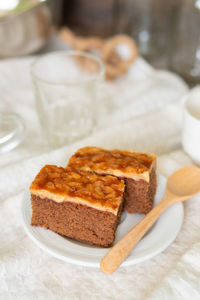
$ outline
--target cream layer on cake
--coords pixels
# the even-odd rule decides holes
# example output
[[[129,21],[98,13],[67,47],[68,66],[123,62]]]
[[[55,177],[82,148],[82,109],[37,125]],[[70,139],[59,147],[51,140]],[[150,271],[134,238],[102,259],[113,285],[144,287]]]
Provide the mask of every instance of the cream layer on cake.
[[[127,151],[119,150],[106,150],[101,148],[95,147],[85,147],[80,149],[71,157],[69,161],[68,166],[74,169],[80,169],[86,171],[92,171],[101,174],[108,174],[123,178],[130,178],[136,180],[144,180],[149,183],[150,179],[150,173],[152,169],[156,167],[156,155],[154,154]]]
[[[70,168],[64,168],[51,165],[46,165],[41,169],[39,173],[35,178],[30,187],[31,194],[39,197],[42,199],[49,199],[59,203],[68,202],[85,205],[99,210],[111,212],[116,216],[123,198],[124,188],[124,182],[115,177],[107,175],[103,176],[79,170],[73,170]]]

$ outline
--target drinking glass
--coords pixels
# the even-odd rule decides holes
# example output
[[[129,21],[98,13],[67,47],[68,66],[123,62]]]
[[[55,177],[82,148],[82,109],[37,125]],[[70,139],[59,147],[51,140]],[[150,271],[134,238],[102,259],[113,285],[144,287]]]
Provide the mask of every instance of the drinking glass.
[[[34,86],[36,105],[37,110],[42,129],[48,143],[49,149],[54,149],[73,142],[83,137],[88,135],[94,130],[97,119],[97,113],[99,102],[99,92],[101,88],[101,84],[104,78],[104,67],[102,62],[96,56],[78,51],[59,51],[42,56],[36,59],[31,66],[31,72]]]

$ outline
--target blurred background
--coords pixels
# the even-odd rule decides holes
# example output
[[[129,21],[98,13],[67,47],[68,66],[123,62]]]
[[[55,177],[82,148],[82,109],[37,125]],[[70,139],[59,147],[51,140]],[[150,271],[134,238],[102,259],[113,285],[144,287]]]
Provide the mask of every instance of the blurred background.
[[[200,36],[199,32],[200,20],[200,0],[170,0],[166,1],[150,0],[52,0],[0,0],[0,57],[1,59],[38,53],[42,53],[65,48],[64,44],[59,37],[59,31],[62,27],[67,26],[75,33],[81,36],[94,36],[108,38],[120,33],[125,33],[134,38],[139,48],[140,55],[156,68],[169,69],[179,74],[191,85],[198,83],[200,79]]]

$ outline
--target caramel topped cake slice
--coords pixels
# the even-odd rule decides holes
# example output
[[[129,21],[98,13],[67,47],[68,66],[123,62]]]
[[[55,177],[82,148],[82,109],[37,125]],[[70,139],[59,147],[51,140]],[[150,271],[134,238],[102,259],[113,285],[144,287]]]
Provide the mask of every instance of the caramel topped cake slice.
[[[116,230],[121,214],[123,203],[124,181],[112,176],[101,176],[97,174],[80,170],[74,170],[69,167],[67,168],[58,167],[53,165],[46,165],[41,170],[34,180],[30,187],[32,208],[32,216],[31,225],[40,226],[44,227],[68,237],[106,247],[112,244],[114,240]]]
[[[152,154],[118,150],[107,150],[95,147],[85,147],[78,150],[70,159],[68,165],[70,168],[93,172],[97,174],[109,174],[124,179],[126,184],[125,201],[125,208],[131,213],[146,213],[151,210],[156,189],[156,175],[155,171],[156,167],[156,156]]]

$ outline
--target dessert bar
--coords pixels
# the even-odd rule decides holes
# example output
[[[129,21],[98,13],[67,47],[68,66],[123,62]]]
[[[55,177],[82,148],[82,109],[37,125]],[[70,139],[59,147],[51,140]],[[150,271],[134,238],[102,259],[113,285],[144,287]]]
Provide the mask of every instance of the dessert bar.
[[[124,181],[115,177],[107,175],[103,176],[93,173],[81,170],[74,170],[69,167],[67,168],[58,167],[53,165],[46,165],[41,170],[32,183],[30,187],[31,196],[32,214],[31,225],[44,227],[62,235],[68,237],[100,246],[107,247],[113,243],[115,236],[115,232],[119,223],[124,201]]]
[[[92,172],[96,174],[104,175],[108,174],[120,179],[124,179],[126,187],[125,190],[125,209],[130,213],[148,213],[152,209],[153,201],[156,190],[156,156],[152,154],[128,151],[116,150],[107,150],[95,147],[85,147],[78,150],[69,160],[68,166],[76,170],[82,170]]]

